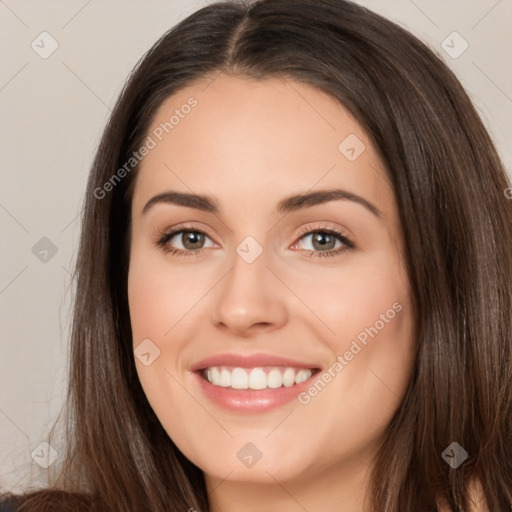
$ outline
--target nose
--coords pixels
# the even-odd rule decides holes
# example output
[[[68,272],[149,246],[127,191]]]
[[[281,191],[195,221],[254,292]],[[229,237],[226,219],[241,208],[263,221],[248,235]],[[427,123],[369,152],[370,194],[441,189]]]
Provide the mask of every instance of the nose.
[[[235,253],[232,267],[228,273],[219,285],[213,310],[212,322],[217,328],[234,334],[239,337],[249,337],[254,334],[277,329],[283,326],[287,322],[288,316],[288,310],[286,302],[286,288],[268,267],[264,252],[254,261],[249,263]]]

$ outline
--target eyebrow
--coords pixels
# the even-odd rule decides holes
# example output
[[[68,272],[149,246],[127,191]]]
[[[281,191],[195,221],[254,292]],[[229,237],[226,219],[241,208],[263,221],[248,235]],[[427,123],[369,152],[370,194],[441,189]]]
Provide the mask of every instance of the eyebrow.
[[[379,219],[382,215],[378,208],[364,198],[350,192],[340,189],[330,189],[293,195],[281,200],[277,205],[275,210],[279,213],[287,213],[312,207],[318,205],[337,200],[345,200],[354,202],[363,206]],[[145,214],[155,205],[160,203],[169,204],[173,204],[216,214],[220,211],[216,200],[212,196],[172,191],[167,191],[151,198],[145,205],[141,214]]]

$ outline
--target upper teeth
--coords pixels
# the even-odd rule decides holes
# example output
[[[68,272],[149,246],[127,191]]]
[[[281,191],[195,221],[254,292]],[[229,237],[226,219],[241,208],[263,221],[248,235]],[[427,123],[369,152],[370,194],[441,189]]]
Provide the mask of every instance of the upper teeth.
[[[219,366],[207,368],[205,372],[206,379],[214,385],[236,389],[248,389],[259,390],[267,388],[278,388],[282,386],[289,387],[295,384],[299,384],[311,377],[313,373],[311,369],[297,369],[290,367],[259,367],[251,369],[249,368]]]

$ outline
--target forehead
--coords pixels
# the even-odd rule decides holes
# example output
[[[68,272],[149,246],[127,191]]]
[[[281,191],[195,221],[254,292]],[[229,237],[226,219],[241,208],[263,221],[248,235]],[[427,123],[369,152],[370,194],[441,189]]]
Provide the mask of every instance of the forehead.
[[[246,210],[258,205],[262,207],[270,201],[277,202],[280,197],[313,189],[322,189],[341,186],[355,193],[364,193],[367,198],[380,203],[391,199],[391,191],[384,169],[372,144],[364,130],[350,113],[335,99],[317,89],[302,83],[285,79],[268,79],[260,81],[245,78],[220,75],[212,80],[197,82],[167,99],[158,110],[147,133],[155,145],[141,163],[135,188],[134,209],[142,210],[144,200],[167,189],[209,194]]]

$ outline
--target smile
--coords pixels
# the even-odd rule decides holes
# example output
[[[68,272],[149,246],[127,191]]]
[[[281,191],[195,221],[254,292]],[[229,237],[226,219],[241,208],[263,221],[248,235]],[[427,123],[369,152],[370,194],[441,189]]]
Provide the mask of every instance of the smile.
[[[214,366],[206,368],[202,371],[202,377],[215,386],[240,390],[252,390],[275,389],[283,387],[290,387],[302,383],[311,377],[316,369],[308,369],[278,366],[272,366],[248,368],[225,366]]]
[[[321,371],[321,365],[270,354],[246,354],[224,353],[209,357],[193,364],[190,368],[199,393],[214,404],[230,411],[244,414],[261,413],[283,406],[298,399],[299,394],[308,388],[317,373]]]

